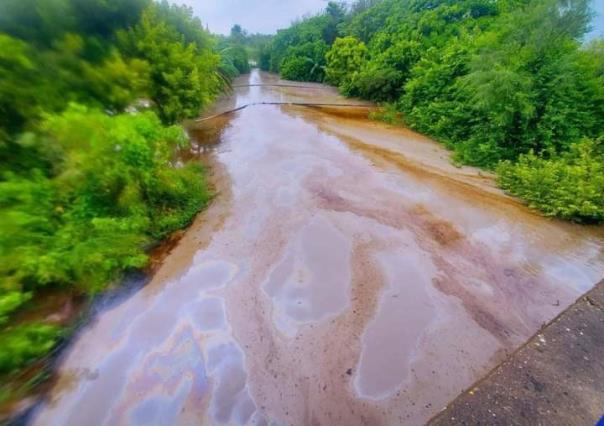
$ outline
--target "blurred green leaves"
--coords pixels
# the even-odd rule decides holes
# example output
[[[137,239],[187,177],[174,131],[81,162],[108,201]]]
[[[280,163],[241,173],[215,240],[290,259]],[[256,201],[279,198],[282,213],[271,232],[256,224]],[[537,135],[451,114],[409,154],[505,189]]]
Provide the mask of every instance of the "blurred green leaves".
[[[59,327],[45,320],[20,316],[35,300],[41,289],[63,289],[72,294],[95,294],[120,278],[123,271],[146,266],[149,246],[174,231],[187,225],[211,197],[200,166],[193,164],[183,165],[176,161],[178,151],[189,145],[182,128],[171,125],[196,115],[216,97],[226,82],[219,72],[220,57],[214,50],[213,40],[189,8],[143,0],[7,0],[0,3],[0,375],[13,374],[51,349],[61,334]]]

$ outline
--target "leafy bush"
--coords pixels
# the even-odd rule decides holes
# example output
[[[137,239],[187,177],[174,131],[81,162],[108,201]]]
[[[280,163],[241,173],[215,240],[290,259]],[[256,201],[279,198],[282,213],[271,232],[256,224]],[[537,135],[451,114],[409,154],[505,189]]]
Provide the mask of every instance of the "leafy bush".
[[[501,186],[547,214],[582,221],[602,221],[603,165],[601,142],[575,142],[582,139],[597,140],[604,128],[604,40],[596,40],[587,45],[581,42],[592,17],[589,0],[568,1],[562,8],[558,0],[517,1],[513,0],[445,0],[436,2],[429,0],[356,0],[343,16],[333,5],[321,14],[296,22],[289,28],[278,32],[264,56],[270,59],[270,69],[290,79],[321,81],[312,75],[322,60],[308,53],[308,46],[319,43],[326,44],[325,81],[338,86],[343,94],[385,103],[372,117],[394,124],[404,124],[439,140],[452,150],[454,162],[499,170]]]
[[[30,300],[33,295],[30,293],[25,293],[17,291],[10,291],[0,295],[0,326],[5,325],[8,320],[10,314],[15,311],[26,302]]]
[[[186,143],[183,131],[176,127],[164,128],[154,113],[110,116],[78,106],[73,106],[63,114],[47,116],[37,136],[27,135],[31,144],[56,146],[55,166],[50,177],[34,171],[29,180],[8,174],[0,185],[0,216],[3,230],[0,239],[0,272],[4,278],[21,285],[78,285],[85,291],[97,291],[114,278],[124,269],[144,266],[146,262],[145,247],[149,242],[186,225],[210,197],[198,166],[179,167],[171,162],[175,150]]]
[[[56,342],[61,335],[60,329],[56,326],[43,324],[30,324],[7,329],[0,333],[0,374],[9,374],[14,372],[49,352],[55,346]]]
[[[250,72],[250,67],[248,51],[241,42],[234,42],[232,38],[223,38],[218,45],[219,52],[221,57],[220,68],[221,72],[230,79],[232,79],[242,74],[246,74]],[[245,36],[241,35],[237,40]]]
[[[170,168],[159,171],[151,180],[151,184],[147,191],[148,200],[151,209],[150,214],[151,221],[149,231],[150,235],[156,239],[160,239],[177,230],[186,227],[203,206],[211,199],[211,193],[203,177],[204,171],[200,165],[191,163],[179,168]]]
[[[371,58],[360,72],[356,79],[353,80],[352,87],[357,92],[359,96],[376,101],[394,101],[399,98],[403,91],[403,87],[409,76],[411,68],[419,59],[419,43],[411,40],[403,40],[397,41],[392,44],[388,42],[384,46],[380,46],[380,50],[376,51],[375,45],[381,45],[385,41],[377,39],[374,43],[374,51]]]
[[[352,96],[357,96],[366,99],[378,102],[390,101],[396,98],[401,92],[403,76],[401,72],[393,68],[389,68],[375,67],[373,64],[369,63],[357,73],[353,77],[340,88],[345,95]]]
[[[509,161],[504,162],[498,167],[499,181],[500,185],[509,192],[526,200],[531,208],[539,209],[547,215],[584,222],[604,222],[604,139],[594,140],[586,139],[572,145],[570,151],[558,157],[551,159],[544,159],[531,152],[520,157],[516,164]]]
[[[280,67],[280,72],[282,77],[289,80],[323,82],[325,74],[325,57],[328,47],[323,41],[315,41],[306,43],[289,49]]]
[[[325,55],[340,33],[339,28],[345,17],[344,11],[340,3],[329,2],[324,12],[314,16],[295,22],[290,28],[278,31],[271,43],[269,52],[264,52],[264,60],[270,60],[270,71],[279,72],[283,78],[305,81],[313,81],[322,82],[324,78]],[[300,59],[306,57],[306,62]]]
[[[366,60],[367,48],[364,43],[352,37],[337,38],[330,50],[327,52],[326,57],[327,64],[326,69],[326,81],[336,86],[346,86],[354,77],[354,73],[358,71],[363,65]]]
[[[142,59],[149,63],[150,83],[150,98],[154,101],[160,117],[165,124],[173,124],[186,118],[194,117],[213,100],[223,87],[223,83],[218,73],[221,58],[209,48],[210,38],[200,25],[196,27],[197,18],[193,18],[192,10],[171,6],[163,3],[146,9],[137,25],[126,32],[120,33],[120,47],[131,56]],[[170,22],[178,17],[190,33],[188,39]],[[191,28],[197,28],[194,32]]]
[[[227,52],[226,56],[232,60],[233,64],[240,74],[246,74],[250,72],[249,58],[247,51],[243,46],[239,45],[232,46]]]
[[[221,74],[227,79],[232,80],[241,74],[240,73],[233,63],[232,60],[224,55],[221,55],[221,60],[218,69]]]
[[[77,33],[84,28],[101,31],[92,21],[110,17],[134,23],[136,14],[140,15],[141,0],[133,0],[114,3],[105,10],[106,14],[92,18],[81,16],[82,7],[103,9],[101,2],[92,1],[80,4],[77,0],[55,0],[51,2],[40,0],[28,0],[21,2],[9,0],[0,6],[0,108],[0,129],[13,133],[21,131],[28,123],[37,121],[41,112],[57,112],[62,110],[71,102],[82,103],[117,112],[121,111],[147,92],[148,72],[147,64],[140,60],[126,57],[109,40],[101,38],[98,33]],[[116,21],[108,20],[105,25],[116,25]],[[83,22],[78,22],[76,17],[81,18]],[[33,22],[39,26],[30,26]]]
[[[311,76],[314,65],[311,59],[306,57],[293,57],[286,58],[281,66],[281,77],[287,80],[304,81],[311,81],[315,80]]]
[[[147,262],[146,248],[154,241],[188,224],[210,197],[201,168],[196,165],[180,166],[174,159],[176,150],[186,147],[187,141],[180,127],[164,127],[153,112],[111,116],[73,104],[68,110],[61,114],[47,115],[34,134],[25,134],[18,141],[18,145],[51,159],[53,166],[47,170],[33,169],[20,176],[12,172],[5,172],[0,178],[0,374],[11,372],[48,351],[59,335],[58,327],[41,324],[25,324],[16,328],[10,326],[10,316],[42,286],[76,287],[77,292],[88,294],[100,291],[127,269],[144,267]],[[54,147],[48,151],[39,147]]]
[[[213,100],[226,83],[219,71],[221,58],[214,50],[214,41],[189,8],[150,0],[0,0],[0,380],[0,400],[28,385],[11,382],[13,373],[50,351],[61,334],[58,326],[37,322],[35,307],[43,286],[81,295],[94,294],[119,278],[126,269],[145,267],[149,245],[187,224],[211,197],[200,166],[178,162],[178,152],[189,144],[181,128],[164,126],[195,115]],[[157,113],[124,114],[124,110],[135,110],[142,100],[151,100]],[[246,52],[238,51],[237,64],[241,69],[247,65]],[[31,307],[26,324],[22,311]]]
[[[266,71],[270,71],[271,61],[271,57],[272,53],[270,48],[268,45],[264,45],[260,47],[259,51],[258,64],[261,70]]]
[[[31,50],[27,44],[21,41],[0,33],[0,130],[12,131],[21,128],[28,118],[32,115],[36,115],[38,111],[35,94],[28,86],[36,74]]]
[[[403,117],[396,105],[385,103],[378,109],[369,113],[369,118],[377,121],[381,121],[394,126],[404,126],[405,124]]]

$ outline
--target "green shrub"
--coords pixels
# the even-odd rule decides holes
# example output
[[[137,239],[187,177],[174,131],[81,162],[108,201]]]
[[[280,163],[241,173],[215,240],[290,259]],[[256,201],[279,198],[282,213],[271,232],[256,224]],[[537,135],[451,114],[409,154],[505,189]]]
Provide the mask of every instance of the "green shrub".
[[[235,78],[240,75],[239,71],[232,62],[230,58],[226,57],[225,55],[221,55],[221,60],[218,68],[220,73],[229,81]]]
[[[526,200],[531,208],[538,209],[548,216],[555,216],[582,222],[604,222],[604,144],[602,139],[595,141],[587,139],[572,145],[570,151],[558,157],[551,159],[546,159],[539,157],[532,153],[520,156],[518,163],[504,162],[498,167],[499,181],[501,187],[513,194]]]
[[[231,46],[225,54],[232,60],[233,64],[240,74],[246,74],[250,72],[249,58],[247,50],[243,46],[239,45]]]
[[[281,75],[284,79],[301,81],[322,82],[325,76],[325,55],[328,49],[327,45],[322,41],[310,42],[288,49],[287,54],[280,67],[280,71]]]
[[[203,177],[204,171],[200,165],[192,163],[177,169],[172,168],[163,170],[153,177],[153,182],[147,192],[148,199],[151,206],[150,217],[151,221],[150,228],[150,233],[154,238],[159,239],[190,224],[192,219],[207,202],[211,197],[211,193]]]
[[[196,115],[216,97],[230,77],[214,48],[214,41],[190,8],[146,0],[5,0],[0,1],[0,380],[0,401],[23,395],[44,376],[43,372],[22,382],[14,379],[20,369],[49,352],[61,336],[59,327],[38,322],[36,307],[43,286],[77,295],[92,295],[119,279],[125,270],[144,267],[148,262],[147,250],[155,241],[188,224],[211,197],[200,166],[178,162],[179,150],[189,148],[182,128],[165,126]],[[237,74],[247,68],[247,51],[238,48],[232,66]],[[157,113],[123,114],[149,99]]]
[[[26,302],[30,300],[33,295],[30,293],[26,293],[18,291],[9,291],[4,293],[0,293],[0,326],[5,325],[8,320],[10,314],[15,311]]]
[[[302,81],[312,81],[311,74],[314,65],[311,59],[304,57],[290,57],[285,59],[281,66],[281,77],[287,80]]]
[[[375,67],[370,63],[353,76],[353,78],[342,86],[342,91],[345,95],[352,96],[357,96],[366,99],[378,102],[389,101],[395,99],[401,93],[402,87],[402,73],[394,68],[383,68]]]
[[[394,104],[385,103],[378,110],[370,112],[369,117],[371,120],[381,121],[394,126],[404,126],[405,124],[401,113]]]
[[[63,114],[47,116],[39,131],[30,144],[56,146],[54,169],[49,177],[34,171],[29,178],[7,175],[0,183],[0,217],[2,224],[0,243],[0,275],[14,286],[76,285],[86,292],[96,292],[126,269],[144,266],[147,260],[145,249],[149,243],[187,224],[207,201],[210,196],[199,166],[179,167],[173,160],[175,151],[187,143],[183,131],[177,127],[165,128],[153,113],[111,116],[79,106],[73,106]]]
[[[321,67],[325,65],[325,54],[340,33],[339,28],[343,21],[344,15],[341,5],[334,2],[329,2],[325,10],[320,14],[297,21],[289,29],[279,30],[272,40],[269,51],[264,53],[270,62],[270,71],[282,73],[282,66],[289,63],[290,75],[302,75],[301,71],[293,73],[293,58],[297,56],[310,58],[316,66]],[[324,76],[322,70],[315,68],[315,72],[311,77],[310,73],[304,75],[303,81],[322,81]],[[298,60],[298,65],[303,66],[302,62]]]
[[[11,316],[43,286],[75,287],[76,292],[87,294],[96,293],[118,278],[125,269],[145,267],[148,259],[146,251],[151,243],[188,224],[211,197],[200,166],[193,164],[182,166],[174,159],[178,150],[186,147],[188,142],[181,127],[164,127],[153,112],[112,116],[78,105],[73,105],[62,114],[47,115],[34,134],[24,134],[15,144],[46,158],[40,158],[41,165],[52,159],[53,166],[47,169],[34,168],[19,175],[5,171],[0,177],[0,374],[11,373],[48,352],[54,345],[60,334],[58,327],[42,324],[31,324],[14,327],[10,325]]]
[[[364,43],[352,37],[337,38],[333,45],[326,55],[327,66],[326,67],[326,81],[336,86],[341,86],[349,84],[348,82],[353,79],[354,73],[358,71],[365,63],[368,50]]]
[[[192,9],[182,8],[165,3],[154,3],[144,11],[139,23],[128,30],[119,33],[120,47],[130,56],[145,60],[149,65],[149,97],[153,100],[163,124],[173,124],[188,118],[194,117],[216,97],[223,87],[224,81],[219,77],[220,56],[210,49],[211,44],[209,34],[204,31],[196,17],[194,19]]]
[[[0,332],[0,374],[9,374],[14,372],[48,353],[55,345],[61,334],[60,330],[57,326],[33,323],[10,328]]]

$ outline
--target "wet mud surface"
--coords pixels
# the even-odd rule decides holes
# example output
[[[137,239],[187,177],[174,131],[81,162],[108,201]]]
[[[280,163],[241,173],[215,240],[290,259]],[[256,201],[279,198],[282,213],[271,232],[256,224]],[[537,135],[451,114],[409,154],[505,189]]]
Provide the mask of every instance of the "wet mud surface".
[[[192,155],[202,155],[212,171],[218,194],[210,208],[200,216],[162,264],[150,284],[120,304],[100,314],[80,335],[61,362],[56,386],[32,419],[33,424],[89,425],[150,424],[366,425],[423,424],[532,336],[544,324],[555,317],[604,277],[604,230],[600,227],[582,227],[541,218],[498,190],[489,175],[472,168],[455,168],[442,146],[408,130],[391,128],[371,121],[356,109],[257,105],[216,119],[191,124],[190,135],[201,142]],[[238,87],[231,97],[218,103],[210,115],[250,103],[283,102],[351,103],[329,88],[315,84],[310,88],[274,86]],[[276,77],[254,71],[248,78],[250,84],[279,83]]]

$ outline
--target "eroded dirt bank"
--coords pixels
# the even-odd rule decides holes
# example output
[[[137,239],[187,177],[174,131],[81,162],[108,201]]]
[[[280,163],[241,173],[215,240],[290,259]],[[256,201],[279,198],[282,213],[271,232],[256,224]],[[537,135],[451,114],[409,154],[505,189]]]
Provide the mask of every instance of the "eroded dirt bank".
[[[220,144],[208,149],[220,194],[207,212],[201,215],[160,269],[151,284],[115,308],[103,313],[79,338],[61,362],[59,382],[34,419],[35,424],[93,425],[98,424],[256,424],[341,425],[422,424],[604,276],[603,228],[581,227],[541,218],[495,188],[490,176],[471,168],[454,169],[442,147],[414,133],[381,125],[344,109],[257,105],[230,115],[221,123],[200,122],[191,132],[202,138],[208,126],[220,126]],[[217,109],[261,102],[289,102],[350,103],[325,86],[309,84],[309,88],[242,86]],[[254,72],[248,79],[252,84],[275,83],[275,77]]]

